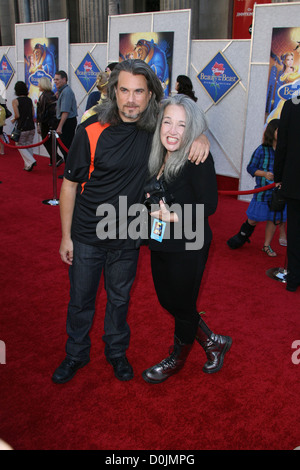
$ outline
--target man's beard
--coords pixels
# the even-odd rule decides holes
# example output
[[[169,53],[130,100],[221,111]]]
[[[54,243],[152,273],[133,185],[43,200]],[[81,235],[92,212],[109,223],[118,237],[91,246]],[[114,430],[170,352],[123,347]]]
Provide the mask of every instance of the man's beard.
[[[141,115],[140,111],[136,111],[133,115],[133,113],[128,113],[125,111],[121,111],[121,114],[125,117],[132,120],[138,120]]]
[[[140,117],[140,113],[134,115],[132,114],[123,113],[123,115],[127,118],[135,120],[139,118]]]

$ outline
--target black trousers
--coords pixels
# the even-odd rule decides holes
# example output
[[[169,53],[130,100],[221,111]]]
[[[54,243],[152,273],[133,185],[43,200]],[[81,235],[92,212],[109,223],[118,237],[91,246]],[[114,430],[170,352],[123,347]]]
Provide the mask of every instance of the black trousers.
[[[300,200],[292,199],[288,198],[287,201],[287,245],[288,273],[287,280],[292,284],[300,284]]]
[[[158,298],[160,303],[175,319],[175,334],[183,344],[192,344],[195,338],[199,321],[199,316],[197,310],[197,299],[208,255],[210,243],[198,251],[168,252],[151,251],[151,264],[153,280]]]
[[[50,162],[52,165],[52,136],[51,134],[50,139],[47,140],[44,145],[50,157]],[[46,136],[47,136],[50,129],[48,124],[44,123],[41,123],[41,136],[43,141]],[[58,156],[56,159],[57,162],[58,158]],[[57,148],[57,143],[56,146]]]

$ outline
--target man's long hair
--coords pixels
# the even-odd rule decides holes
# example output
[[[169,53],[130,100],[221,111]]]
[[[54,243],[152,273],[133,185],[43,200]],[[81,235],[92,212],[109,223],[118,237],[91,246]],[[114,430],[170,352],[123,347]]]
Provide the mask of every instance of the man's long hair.
[[[108,99],[104,102],[96,107],[95,110],[97,112],[99,122],[104,123],[108,123],[112,125],[116,125],[122,122],[119,113],[117,103],[115,90],[118,84],[119,75],[122,70],[130,73],[133,75],[143,75],[147,82],[148,90],[153,93],[145,111],[141,115],[137,123],[138,127],[149,132],[154,132],[156,126],[158,111],[159,113],[159,103],[163,97],[163,89],[160,81],[154,72],[144,61],[137,59],[131,59],[118,63],[115,67],[110,76],[108,86]]]
[[[172,105],[183,107],[185,111],[186,117],[185,129],[182,140],[181,147],[176,151],[172,152],[171,156],[167,161],[164,168],[164,176],[167,182],[175,178],[181,171],[188,160],[188,156],[190,148],[194,140],[202,134],[207,128],[207,124],[205,116],[203,112],[197,104],[192,99],[185,95],[178,94],[170,98],[163,100],[157,121],[156,130],[154,134],[148,167],[149,169],[149,176],[152,177],[158,174],[164,162],[166,154],[166,150],[163,146],[161,141],[160,132],[164,113],[167,106]]]

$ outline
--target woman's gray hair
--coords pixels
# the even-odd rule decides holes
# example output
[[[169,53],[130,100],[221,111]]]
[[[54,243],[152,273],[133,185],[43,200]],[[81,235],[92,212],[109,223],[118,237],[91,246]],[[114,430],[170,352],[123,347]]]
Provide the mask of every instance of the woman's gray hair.
[[[188,160],[188,155],[193,141],[203,133],[207,128],[207,124],[205,116],[203,112],[197,104],[192,99],[185,95],[178,94],[166,99],[162,102],[153,139],[151,152],[150,154],[148,167],[151,178],[158,173],[164,162],[166,151],[161,142],[160,133],[163,118],[166,108],[170,105],[182,106],[184,108],[186,115],[186,123],[181,146],[177,151],[172,152],[172,157],[167,160],[164,170],[164,176],[167,182],[174,179],[179,173]]]
[[[119,63],[115,66],[109,78],[107,94],[108,98],[106,101],[96,107],[95,110],[98,114],[98,118],[99,122],[114,125],[119,124],[121,120],[118,109],[115,90],[118,84],[119,75],[122,70],[130,73],[133,75],[142,75],[146,78],[148,89],[152,93],[151,98],[147,107],[137,122],[138,127],[149,132],[154,132],[157,120],[157,116],[159,111],[159,103],[163,97],[163,89],[160,81],[154,71],[144,61],[137,59],[131,59]]]

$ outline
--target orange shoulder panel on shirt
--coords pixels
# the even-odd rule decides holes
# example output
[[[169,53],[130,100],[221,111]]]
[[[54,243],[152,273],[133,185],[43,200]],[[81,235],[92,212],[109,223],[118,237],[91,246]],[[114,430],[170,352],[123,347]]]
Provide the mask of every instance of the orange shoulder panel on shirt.
[[[89,175],[88,179],[90,179],[90,177],[94,169],[94,162],[96,147],[100,136],[104,129],[106,129],[111,124],[102,124],[98,122],[96,122],[86,127],[86,131],[89,139],[90,145],[91,161],[89,171]],[[86,183],[82,183],[82,187],[81,194],[83,193],[84,187]]]

